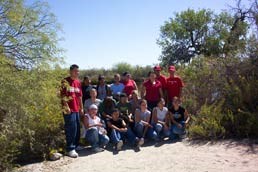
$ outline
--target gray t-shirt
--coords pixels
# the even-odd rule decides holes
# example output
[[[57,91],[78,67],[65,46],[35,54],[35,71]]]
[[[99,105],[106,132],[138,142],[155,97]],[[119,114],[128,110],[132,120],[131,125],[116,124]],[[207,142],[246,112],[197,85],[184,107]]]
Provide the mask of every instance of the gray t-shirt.
[[[88,108],[93,104],[94,104],[99,107],[99,106],[101,102],[101,100],[99,99],[97,99],[93,102],[91,98],[86,100],[85,99],[84,106],[84,110],[87,111],[88,111]]]
[[[140,113],[140,120],[142,120],[146,122],[150,122],[146,120],[148,119],[146,118],[149,118],[151,114],[152,113],[148,110],[147,110],[144,112],[143,112],[139,109],[135,109],[137,110],[135,111]]]

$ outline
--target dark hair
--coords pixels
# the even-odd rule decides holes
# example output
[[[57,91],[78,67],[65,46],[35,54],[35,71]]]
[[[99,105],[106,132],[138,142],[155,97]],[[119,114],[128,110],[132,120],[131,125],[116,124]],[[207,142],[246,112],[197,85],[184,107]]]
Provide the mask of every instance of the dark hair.
[[[88,76],[84,76],[84,80],[88,79],[89,81],[90,77]]]
[[[148,73],[148,77],[150,77],[151,74],[155,74],[155,75],[157,74],[153,71],[149,71]]]
[[[120,111],[116,108],[115,107],[112,111],[112,114],[116,112],[120,113],[118,112]]]
[[[148,102],[144,99],[141,99],[139,103],[140,106],[142,103],[148,104],[146,103]]]
[[[70,71],[72,71],[74,69],[79,69],[79,66],[75,64],[74,64],[70,66]]]
[[[129,73],[130,72],[125,72],[121,75],[123,76],[127,76]]]
[[[126,93],[121,93],[120,96],[120,98],[124,97],[128,97]]]
[[[99,75],[98,79],[99,81],[103,79],[104,79],[106,78],[102,75]]]

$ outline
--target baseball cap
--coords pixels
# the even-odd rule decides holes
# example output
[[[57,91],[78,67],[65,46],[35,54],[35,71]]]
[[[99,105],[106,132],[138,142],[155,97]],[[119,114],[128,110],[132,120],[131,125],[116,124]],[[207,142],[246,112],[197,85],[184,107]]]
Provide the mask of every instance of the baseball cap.
[[[98,108],[95,104],[91,104],[93,105],[90,105],[89,109],[98,109]]]
[[[155,72],[156,71],[161,71],[161,67],[158,65],[153,68]]]

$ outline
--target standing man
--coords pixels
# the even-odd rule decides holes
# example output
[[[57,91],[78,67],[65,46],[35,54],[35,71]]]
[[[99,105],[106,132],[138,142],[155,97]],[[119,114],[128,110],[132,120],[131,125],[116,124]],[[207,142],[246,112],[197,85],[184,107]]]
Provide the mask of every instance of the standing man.
[[[169,66],[168,71],[170,75],[168,79],[167,77],[166,90],[167,88],[167,98],[168,106],[170,107],[172,104],[173,98],[176,97],[180,98],[181,96],[182,87],[184,87],[184,85],[182,79],[178,76],[175,75],[176,70],[175,66]]]
[[[78,147],[79,143],[80,135],[80,114],[83,114],[82,93],[80,81],[78,80],[79,72],[79,66],[75,64],[74,64],[70,66],[70,76],[64,79],[62,82],[61,96],[62,100],[63,114],[65,126],[66,146],[67,154],[69,157],[76,158],[78,157],[78,153],[74,150]]]
[[[162,84],[163,93],[165,91],[166,87],[167,81],[165,76],[161,74],[161,67],[158,65],[153,68],[153,69],[156,75],[156,79]]]

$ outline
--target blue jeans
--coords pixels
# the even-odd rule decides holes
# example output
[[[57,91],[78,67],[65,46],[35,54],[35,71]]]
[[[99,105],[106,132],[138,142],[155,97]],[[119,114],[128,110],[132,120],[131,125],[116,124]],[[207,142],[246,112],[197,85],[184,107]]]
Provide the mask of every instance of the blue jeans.
[[[136,137],[130,128],[127,128],[127,132],[120,132],[114,129],[112,129],[111,134],[111,141],[115,144],[116,144],[121,140],[126,139],[128,140],[131,145],[132,143],[132,145],[136,143]]]
[[[170,130],[168,129],[169,130],[165,130],[163,125],[159,123],[155,123],[157,124],[153,124],[154,128],[156,132],[159,137],[169,137],[170,135]]]
[[[171,140],[178,139],[180,135],[184,135],[186,133],[185,128],[185,121],[183,121],[179,123],[182,125],[182,128],[179,128],[177,125],[173,124],[170,129],[170,138]]]
[[[85,137],[86,141],[88,141],[92,148],[100,147],[105,146],[109,143],[109,137],[106,135],[100,134],[97,128],[93,127],[95,128],[91,128],[86,131],[86,135]]]
[[[143,133],[145,128],[144,124],[140,122],[139,122],[135,124],[135,130],[137,137],[141,138],[143,137]],[[158,138],[157,133],[153,130],[154,129],[149,127],[146,133],[146,137],[151,139],[156,140]]]
[[[64,125],[66,140],[66,149],[68,152],[73,150],[78,146],[80,138],[80,120],[79,113],[77,112],[73,112],[70,114],[63,114],[64,120]]]

